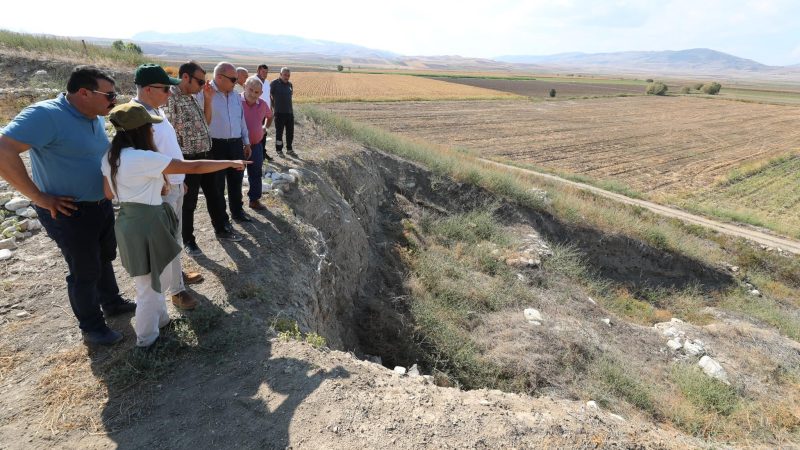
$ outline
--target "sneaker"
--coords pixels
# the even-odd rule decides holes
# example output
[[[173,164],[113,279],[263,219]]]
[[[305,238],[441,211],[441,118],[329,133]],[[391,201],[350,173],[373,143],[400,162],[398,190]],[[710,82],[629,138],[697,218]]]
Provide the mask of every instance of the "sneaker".
[[[292,149],[288,149],[290,150],[287,150],[287,154],[292,157],[297,158],[299,157],[296,152]]]
[[[249,207],[254,210],[265,210],[267,209],[259,200],[249,201]]]
[[[123,314],[135,312],[136,308],[136,303],[120,299],[122,300],[118,302],[100,305],[105,316],[109,317]]]
[[[226,230],[220,232],[216,232],[215,234],[218,240],[225,240],[233,242],[238,242],[242,240],[242,238],[233,232],[226,229]]]
[[[233,219],[238,222],[250,222],[253,220],[243,212],[232,216]]]
[[[184,249],[189,256],[198,256],[202,254],[201,250],[196,243],[192,242],[189,242],[184,244]]]
[[[285,156],[282,150],[276,150],[276,153],[279,157],[284,158],[285,158]]]
[[[265,153],[263,156],[264,156],[265,161],[270,162],[274,160],[272,157]]]
[[[83,336],[84,342],[88,344],[109,346],[120,342],[123,338],[122,334],[105,326],[101,329],[93,331],[84,331]]]
[[[193,272],[185,273],[187,272],[182,272],[182,276],[183,278],[184,284],[188,285],[197,284],[203,281],[204,279],[203,275],[199,273]]]
[[[171,300],[173,305],[179,309],[186,310],[192,310],[196,308],[197,304],[197,300],[192,297],[188,292],[183,291],[171,296]]]

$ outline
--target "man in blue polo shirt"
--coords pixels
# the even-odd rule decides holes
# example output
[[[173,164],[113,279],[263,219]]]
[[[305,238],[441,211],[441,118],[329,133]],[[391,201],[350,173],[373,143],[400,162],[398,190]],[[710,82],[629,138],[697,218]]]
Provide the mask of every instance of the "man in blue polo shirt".
[[[112,315],[135,311],[135,304],[126,301],[120,296],[112,265],[116,255],[116,241],[114,233],[114,215],[112,205],[104,196],[100,162],[109,145],[103,118],[115,105],[115,83],[112,77],[92,66],[77,66],[71,74],[67,84],[67,94],[62,93],[55,99],[39,102],[25,109],[0,132],[0,176],[34,203],[40,219],[49,236],[57,243],[68,265],[67,287],[70,303],[87,343],[109,345],[121,341],[122,334],[107,327],[103,314]],[[20,155],[29,149],[33,179],[29,177]]]

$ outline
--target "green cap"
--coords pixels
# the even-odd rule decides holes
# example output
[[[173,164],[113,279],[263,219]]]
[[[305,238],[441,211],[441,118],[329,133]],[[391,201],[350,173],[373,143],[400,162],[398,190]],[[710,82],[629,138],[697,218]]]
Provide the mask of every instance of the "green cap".
[[[153,84],[176,85],[180,84],[180,79],[171,77],[167,73],[162,67],[156,64],[144,64],[137,67],[135,72],[134,83],[140,86],[147,86]]]
[[[159,123],[163,121],[162,117],[150,115],[144,106],[136,102],[130,102],[116,106],[110,111],[109,120],[117,131],[127,131],[135,129],[149,123]]]

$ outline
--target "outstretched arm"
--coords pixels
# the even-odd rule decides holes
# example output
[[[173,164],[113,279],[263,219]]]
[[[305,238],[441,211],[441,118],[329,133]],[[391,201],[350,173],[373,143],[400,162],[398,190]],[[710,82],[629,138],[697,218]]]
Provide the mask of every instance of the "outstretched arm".
[[[235,160],[198,160],[186,161],[173,159],[161,173],[168,174],[201,174],[214,172],[230,168],[234,168],[238,170],[243,170],[251,161]]]

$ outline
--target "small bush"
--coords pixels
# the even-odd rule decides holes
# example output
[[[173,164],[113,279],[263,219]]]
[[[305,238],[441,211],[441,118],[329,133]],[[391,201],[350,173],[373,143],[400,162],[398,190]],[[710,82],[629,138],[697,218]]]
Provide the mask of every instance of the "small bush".
[[[667,85],[662,82],[653,82],[647,85],[646,94],[651,95],[657,95],[661,96],[666,95],[668,89]]]
[[[729,415],[736,409],[738,402],[738,396],[733,388],[715,379],[709,377],[704,374],[697,368],[684,365],[677,365],[672,372],[672,377],[685,397],[694,405],[699,408],[706,411],[713,412],[723,415]]]
[[[553,98],[556,97],[556,90],[551,88],[549,92],[549,97]]]
[[[652,83],[655,81],[651,78],[649,78],[645,80],[647,83]]]
[[[687,86],[685,86],[681,88],[680,93],[683,94],[688,94],[691,92],[691,88]]]
[[[694,90],[698,90],[698,91],[702,89],[703,85],[703,83],[697,83],[692,86],[692,87]]]
[[[718,94],[721,89],[721,84],[720,84],[716,82],[712,82],[710,83],[704,84],[702,87],[702,92],[709,95],[714,95]]]

